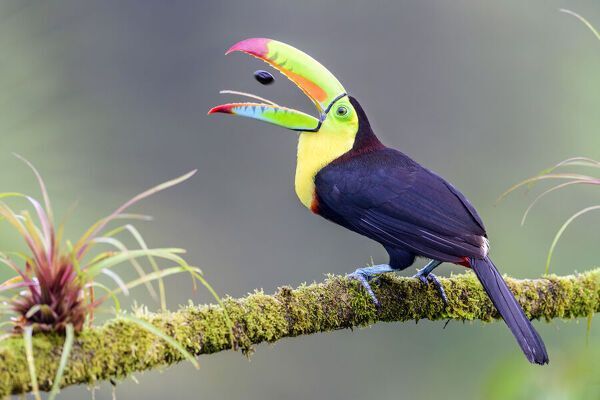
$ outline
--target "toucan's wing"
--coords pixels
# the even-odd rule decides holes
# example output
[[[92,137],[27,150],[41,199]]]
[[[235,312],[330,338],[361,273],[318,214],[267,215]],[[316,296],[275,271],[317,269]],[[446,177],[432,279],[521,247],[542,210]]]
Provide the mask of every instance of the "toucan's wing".
[[[415,254],[445,261],[457,261],[464,257],[481,257],[486,251],[485,228],[474,208],[462,194],[439,176],[424,168],[400,152],[390,149],[384,149],[356,156],[340,162],[334,162],[321,170],[315,180],[319,205],[319,213],[328,218],[375,240],[387,247],[399,247],[410,251]]]

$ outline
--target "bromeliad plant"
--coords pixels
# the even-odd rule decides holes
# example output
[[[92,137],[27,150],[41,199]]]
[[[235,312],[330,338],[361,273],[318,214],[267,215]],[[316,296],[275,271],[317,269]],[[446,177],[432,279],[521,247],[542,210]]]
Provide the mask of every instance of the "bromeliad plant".
[[[10,325],[15,333],[40,331],[64,333],[69,326],[76,332],[81,331],[86,323],[92,323],[95,310],[111,298],[117,312],[120,308],[117,293],[128,294],[129,290],[144,284],[155,298],[159,296],[162,310],[166,308],[166,302],[163,278],[169,275],[186,272],[206,286],[216,298],[215,293],[203,278],[199,269],[188,265],[181,255],[185,251],[177,248],[149,248],[136,228],[130,222],[106,232],[109,223],[119,220],[149,220],[148,216],[125,213],[127,209],[144,198],[180,183],[191,177],[196,171],[191,172],[141,193],[126,202],[109,215],[93,224],[76,243],[63,240],[63,223],[56,228],[47,189],[39,173],[32,164],[23,159],[33,171],[38,181],[44,205],[32,197],[21,193],[0,193],[0,217],[14,228],[24,240],[29,252],[0,253],[0,263],[14,272],[15,276],[0,284],[0,294],[3,304],[0,314],[5,318],[1,325]],[[126,283],[115,270],[117,266],[129,262],[140,276]],[[4,202],[11,198],[20,198],[28,202],[33,212],[27,211],[16,212]],[[135,240],[140,248],[130,250],[115,236],[128,232]],[[172,267],[160,269],[156,259],[163,259],[176,264]],[[149,273],[145,272],[139,261],[145,257],[153,270]],[[114,287],[101,283],[97,278],[102,274],[114,282]],[[112,250],[98,250],[99,245],[109,246]],[[159,294],[154,290],[153,282],[158,282]]]
[[[41,399],[35,369],[32,336],[34,332],[53,332],[66,335],[63,349],[49,398],[53,400],[58,393],[63,373],[66,366],[75,335],[94,320],[94,312],[108,300],[112,300],[117,316],[133,322],[179,351],[198,369],[198,364],[193,355],[174,339],[144,320],[121,312],[117,295],[121,293],[128,294],[130,289],[145,284],[153,297],[160,299],[161,309],[166,310],[166,298],[163,277],[184,272],[189,273],[194,283],[198,281],[205,286],[221,305],[220,299],[203,277],[199,269],[189,265],[180,255],[186,251],[176,248],[148,248],[141,234],[130,222],[107,231],[108,225],[117,220],[150,220],[148,216],[125,213],[131,206],[152,195],[182,182],[194,175],[195,170],[140,193],[94,224],[74,243],[63,239],[63,223],[56,227],[47,189],[39,173],[31,163],[19,156],[32,170],[40,187],[43,203],[30,196],[14,192],[0,193],[0,218],[12,226],[24,240],[29,252],[0,253],[0,263],[14,272],[14,276],[0,284],[0,326],[10,326],[12,331],[0,337],[0,340],[15,334],[23,334],[26,356],[31,379],[31,387],[36,399]],[[114,269],[125,262],[134,267],[140,277],[126,283]],[[6,203],[8,199],[21,199],[28,203],[33,214],[28,210],[16,212]],[[116,237],[122,233],[128,233],[137,242],[138,248],[130,250]],[[176,265],[168,268],[159,268],[158,259],[168,260]],[[145,257],[152,268],[152,272],[146,273],[139,260]],[[106,285],[97,280],[101,274],[114,281],[114,286]],[[100,245],[109,246],[112,250],[98,250]],[[158,296],[153,286],[154,281],[158,283]]]

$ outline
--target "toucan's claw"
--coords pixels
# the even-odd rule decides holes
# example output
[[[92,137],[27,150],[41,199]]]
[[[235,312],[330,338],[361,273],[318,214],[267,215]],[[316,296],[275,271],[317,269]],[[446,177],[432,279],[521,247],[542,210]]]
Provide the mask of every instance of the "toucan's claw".
[[[373,301],[373,303],[378,310],[380,306],[381,308],[381,304],[375,295],[367,277],[365,273],[364,273],[359,270],[357,270],[352,273],[348,274],[348,278],[357,280],[367,292]]]
[[[358,269],[356,271],[346,276],[350,279],[358,280],[369,295],[377,309],[381,308],[380,307],[380,303],[372,289],[369,282],[370,278],[368,278],[366,274]]]
[[[389,265],[385,264],[376,265],[369,267],[365,267],[356,269],[353,273],[347,275],[348,278],[358,280],[365,289],[371,298],[375,306],[379,309],[380,307],[380,303],[370,285],[369,281],[374,278],[374,277],[383,273],[392,272],[394,271]]]
[[[432,273],[424,274],[419,271],[414,277],[419,279],[423,284],[427,285],[431,283],[435,286],[441,297],[445,307],[448,306],[448,299],[445,290],[443,286],[436,275]]]

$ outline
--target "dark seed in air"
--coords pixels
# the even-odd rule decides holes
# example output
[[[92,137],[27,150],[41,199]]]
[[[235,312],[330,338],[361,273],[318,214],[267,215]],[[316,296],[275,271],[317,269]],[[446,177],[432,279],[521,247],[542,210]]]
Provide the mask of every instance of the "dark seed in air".
[[[273,83],[274,82],[274,78],[272,74],[271,74],[267,71],[262,70],[258,70],[254,72],[254,76],[256,80],[260,83],[264,85],[268,85]]]

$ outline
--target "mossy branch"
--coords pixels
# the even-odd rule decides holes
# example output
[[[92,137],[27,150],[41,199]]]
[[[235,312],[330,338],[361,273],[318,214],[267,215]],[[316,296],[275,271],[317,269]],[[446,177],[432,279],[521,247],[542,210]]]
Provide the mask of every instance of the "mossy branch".
[[[274,342],[282,338],[368,325],[379,321],[438,320],[448,319],[489,321],[500,318],[472,272],[442,279],[450,303],[444,307],[437,292],[432,286],[426,287],[415,279],[404,278],[389,274],[374,280],[373,287],[383,306],[378,312],[357,282],[333,275],[322,283],[302,286],[296,289],[281,287],[274,296],[257,292],[241,299],[226,298],[223,303],[234,325],[233,338],[222,308],[214,305],[190,306],[179,311],[156,314],[144,313],[141,317],[174,338],[193,354],[208,354],[234,348],[247,352],[255,345],[264,342]],[[130,320],[116,318],[99,327],[84,330],[75,339],[61,385],[90,384],[109,379],[121,379],[136,371],[142,371],[182,361],[185,357],[178,351]],[[533,280],[519,280],[507,278],[508,284],[530,317],[538,319],[589,317],[600,310],[600,268],[582,274],[560,277],[555,275]],[[0,397],[30,391],[31,385],[23,342],[21,338],[11,338],[0,343]],[[32,340],[40,389],[50,390],[59,362],[64,338],[58,335],[38,334]]]

